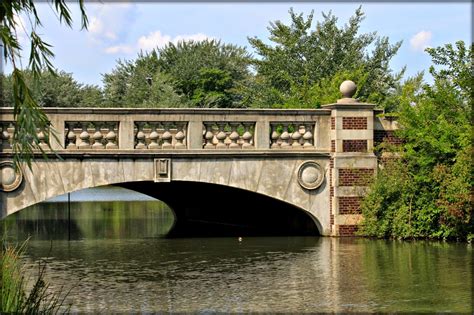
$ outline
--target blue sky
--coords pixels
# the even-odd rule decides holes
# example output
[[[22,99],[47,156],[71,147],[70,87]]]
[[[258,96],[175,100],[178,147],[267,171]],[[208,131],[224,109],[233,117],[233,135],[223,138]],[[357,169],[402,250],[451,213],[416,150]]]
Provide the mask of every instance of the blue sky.
[[[249,52],[253,52],[247,41],[247,36],[255,36],[262,39],[268,38],[268,26],[270,21],[280,20],[284,22],[289,22],[288,8],[293,7],[294,11],[307,14],[315,10],[315,20],[322,20],[321,11],[326,12],[330,10],[338,17],[341,26],[346,22],[360,4],[367,16],[361,26],[360,33],[376,31],[379,36],[388,36],[392,43],[402,40],[403,44],[398,54],[390,64],[395,71],[407,65],[407,75],[412,75],[419,71],[427,70],[430,64],[430,57],[422,50],[427,47],[434,47],[459,40],[471,42],[471,3],[403,3],[325,3],[321,2],[287,3],[199,3],[107,2],[103,3],[89,2],[86,7],[90,23],[88,31],[80,31],[78,8],[75,4],[70,3],[76,23],[72,30],[60,25],[50,7],[44,3],[38,3],[37,7],[44,26],[40,31],[46,41],[54,46],[55,57],[54,63],[59,69],[72,73],[75,79],[82,83],[102,85],[102,74],[109,72],[114,68],[117,59],[134,59],[139,51],[164,46],[167,42],[185,39],[201,40],[207,38],[219,39],[226,43],[231,43],[248,47]],[[28,38],[19,31],[20,42],[26,47]],[[21,16],[18,20],[27,27],[27,17]],[[9,72],[10,68],[8,64],[4,71]]]

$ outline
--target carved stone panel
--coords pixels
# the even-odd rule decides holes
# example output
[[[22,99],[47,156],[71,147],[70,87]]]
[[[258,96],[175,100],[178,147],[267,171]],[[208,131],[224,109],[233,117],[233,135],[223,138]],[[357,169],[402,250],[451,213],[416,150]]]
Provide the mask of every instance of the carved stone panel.
[[[171,159],[167,158],[157,158],[159,159],[154,159],[154,181],[157,182],[170,182],[171,178]]]

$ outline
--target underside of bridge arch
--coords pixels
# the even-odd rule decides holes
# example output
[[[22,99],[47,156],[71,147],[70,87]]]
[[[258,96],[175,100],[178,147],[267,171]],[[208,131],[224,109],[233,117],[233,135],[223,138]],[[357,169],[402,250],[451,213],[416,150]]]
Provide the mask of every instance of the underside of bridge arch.
[[[317,220],[304,210],[279,200],[257,193],[227,186],[205,183],[181,181],[174,181],[165,183],[145,182],[133,182],[120,184],[119,186],[152,196],[168,204],[174,210],[176,221],[168,236],[173,237],[256,236],[299,236],[320,235],[321,229]]]

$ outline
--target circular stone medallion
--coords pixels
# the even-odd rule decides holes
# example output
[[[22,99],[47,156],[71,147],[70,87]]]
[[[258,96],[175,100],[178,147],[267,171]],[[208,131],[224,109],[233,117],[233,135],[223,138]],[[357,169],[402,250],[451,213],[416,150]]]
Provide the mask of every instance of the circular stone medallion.
[[[22,175],[21,171],[15,172],[15,168],[13,163],[8,161],[0,161],[0,190],[5,192],[9,192],[13,191],[19,187],[22,181]]]
[[[324,172],[321,166],[317,162],[313,161],[306,161],[308,162],[303,162],[300,166],[298,170],[298,183],[304,188],[309,190],[313,190],[317,188],[321,185],[324,180]]]

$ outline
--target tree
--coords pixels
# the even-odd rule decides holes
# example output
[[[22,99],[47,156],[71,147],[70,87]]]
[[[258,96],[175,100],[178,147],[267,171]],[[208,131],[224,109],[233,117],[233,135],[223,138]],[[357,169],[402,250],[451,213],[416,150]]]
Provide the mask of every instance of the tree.
[[[240,107],[241,96],[236,91],[236,87],[250,75],[248,67],[251,58],[244,48],[222,43],[214,40],[206,40],[201,42],[189,41],[181,41],[176,44],[170,43],[163,48],[154,50],[146,54],[140,53],[134,61],[119,61],[115,69],[110,73],[104,75],[104,90],[107,101],[115,106],[119,104],[127,104],[127,106],[153,106],[151,96],[157,96],[157,90],[167,91],[154,106],[189,107]]]
[[[398,113],[398,120],[401,126],[398,134],[405,142],[398,150],[400,158],[387,163],[380,171],[362,205],[362,209],[365,219],[363,234],[371,236],[408,238],[421,237],[451,239],[474,239],[474,222],[471,197],[473,185],[471,164],[472,146],[471,122],[472,117],[471,98],[472,88],[470,74],[471,61],[473,57],[473,46],[466,48],[464,42],[458,41],[455,46],[449,44],[442,47],[426,49],[433,61],[433,66],[429,68],[435,82],[431,85],[423,84],[420,76],[411,80],[404,85]]]
[[[357,97],[362,100],[382,104],[401,77],[403,72],[392,74],[389,65],[390,60],[397,52],[402,42],[390,44],[388,37],[378,37],[376,33],[358,34],[360,25],[364,18],[364,14],[359,6],[345,27],[338,27],[336,18],[331,12],[327,14],[323,13],[323,22],[316,22],[316,28],[312,30],[314,12],[310,13],[306,18],[290,9],[291,25],[286,25],[280,21],[270,23],[269,31],[271,44],[267,44],[262,40],[255,37],[248,38],[251,45],[256,51],[259,56],[254,62],[257,74],[253,87],[246,94],[246,101],[262,107],[274,106],[301,107],[314,107],[321,104],[321,100],[312,90],[320,91],[327,89],[327,85],[334,81],[333,77],[342,77],[353,80],[358,83]],[[367,51],[372,44],[374,48],[371,54]]]
[[[37,130],[43,130],[48,136],[53,136],[54,132],[48,119],[35,98],[31,86],[38,84],[42,71],[47,70],[54,75],[54,68],[51,61],[54,55],[49,44],[45,42],[37,32],[37,28],[41,26],[41,21],[39,17],[33,0],[14,0],[10,1],[1,1],[0,6],[0,39],[3,44],[3,58],[12,64],[13,70],[11,77],[13,92],[13,110],[15,122],[15,130],[13,136],[13,142],[14,162],[17,167],[24,161],[30,167],[38,141]],[[33,78],[32,85],[28,84],[22,69],[17,65],[23,48],[18,41],[17,28],[27,29],[26,25],[18,25],[15,18],[23,14],[28,15],[30,23],[29,28],[29,37],[31,46],[28,67],[31,71]],[[72,27],[72,19],[70,10],[65,0],[50,0],[52,10],[56,13],[61,23],[65,23],[68,27]],[[81,16],[81,25],[83,29],[87,28],[88,21],[84,6],[83,0],[78,0]]]
[[[245,48],[229,44],[224,44],[219,41],[213,40],[206,40],[201,42],[189,41],[182,41],[175,44],[171,43],[158,51],[159,56],[158,61],[161,70],[172,78],[174,86],[177,92],[184,95],[191,103],[194,107],[240,107],[241,97],[239,93],[236,93],[236,87],[250,75],[249,71],[250,57]]]
[[[33,86],[32,91],[32,95],[40,107],[89,107],[94,106],[99,107],[103,101],[102,93],[99,87],[92,85],[82,85],[72,78],[72,74],[56,70],[54,75],[47,71],[41,71],[41,81],[33,85],[33,74],[29,71],[24,71],[24,76],[26,83]],[[8,75],[3,80],[3,84],[4,106],[12,107],[14,103],[13,94],[13,84],[12,75]]]
[[[119,60],[117,66],[113,69],[111,73],[103,75],[105,102],[106,106],[119,107],[181,107],[186,105],[184,98],[175,93],[169,76],[160,71],[158,63],[157,53],[154,51],[148,54],[140,53],[135,61],[125,61]]]

